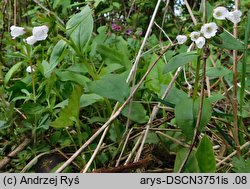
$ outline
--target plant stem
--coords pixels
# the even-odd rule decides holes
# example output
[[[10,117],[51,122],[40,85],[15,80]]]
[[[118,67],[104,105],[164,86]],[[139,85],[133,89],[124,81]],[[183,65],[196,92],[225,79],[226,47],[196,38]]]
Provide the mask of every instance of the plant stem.
[[[206,74],[206,61],[209,56],[210,51],[208,47],[206,45],[204,48],[203,60],[202,73],[202,79],[201,92],[200,99],[199,110],[198,114],[195,128],[194,132],[194,136],[193,136],[189,151],[188,150],[188,154],[185,157],[178,171],[178,173],[181,173],[183,170],[190,156],[195,144],[196,139],[198,135],[198,133],[200,126],[201,119],[203,107],[203,103],[205,94],[204,91],[205,93]]]
[[[200,56],[198,56],[196,69],[195,80],[193,94],[193,99],[195,100],[197,98],[198,90],[199,77],[200,65],[201,65]]]
[[[36,104],[36,97],[35,84],[35,77],[32,65],[32,61],[29,61],[29,65],[31,69],[32,82],[32,86],[33,94],[34,99],[33,99]]]
[[[233,129],[232,131],[234,140],[236,147],[237,152],[237,156],[240,156],[240,148],[238,134],[238,109],[237,92],[237,87],[238,89],[237,82],[238,78],[237,67],[237,52],[235,49],[233,52],[233,96],[232,100],[233,105],[232,110],[233,108]],[[237,24],[234,24],[233,33],[233,34],[236,39],[238,35],[238,31]],[[235,9],[238,10],[239,8],[239,0],[235,0]]]

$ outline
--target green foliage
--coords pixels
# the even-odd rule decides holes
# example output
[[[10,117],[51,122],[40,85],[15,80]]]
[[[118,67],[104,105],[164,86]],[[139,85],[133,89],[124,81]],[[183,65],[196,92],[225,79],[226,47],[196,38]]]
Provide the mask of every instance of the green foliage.
[[[96,102],[103,100],[104,99],[100,96],[96,94],[83,94],[80,98],[80,106],[81,108],[84,107],[91,105]]]
[[[204,135],[201,141],[195,154],[195,155],[197,159],[200,171],[200,172],[205,173],[215,173],[216,169],[216,163],[214,154],[213,147],[210,141],[206,135]]]
[[[82,91],[81,87],[77,86],[76,85],[69,99],[68,104],[65,108],[62,109],[60,113],[58,118],[50,124],[55,128],[64,128],[68,126],[72,126],[74,123],[75,121],[78,125],[79,115],[80,103],[80,99]]]
[[[233,168],[232,170],[236,173],[250,173],[250,158],[246,159],[245,159],[242,157],[238,158],[234,157],[232,159],[232,163],[234,167]]]
[[[53,49],[50,57],[50,62],[49,60],[50,64],[49,65],[44,62],[43,61],[44,68],[43,66],[44,70],[44,75],[45,77],[49,77],[54,68],[63,60],[66,55],[67,51],[67,49],[66,51],[67,46],[66,42],[62,40],[60,40],[60,42],[59,40]]]
[[[160,94],[160,93],[162,86],[164,86],[168,85],[171,79],[171,75],[169,73],[167,74],[163,74],[162,72],[163,68],[164,70],[165,64],[161,58],[148,76],[145,82],[145,87],[146,87],[152,91],[158,94]],[[149,64],[150,65],[156,60],[157,56],[156,54],[153,54]]]
[[[196,173],[200,172],[198,162],[194,153],[192,152],[182,172],[185,173]],[[179,169],[182,164],[182,163],[188,152],[188,149],[187,149],[181,148],[183,149],[178,150],[175,161],[174,168],[174,172],[177,173]]]
[[[223,49],[237,50],[242,51],[244,50],[244,45],[240,40],[236,39],[231,35],[233,34],[231,34],[226,31],[222,32],[224,33],[219,34],[219,36],[214,37],[211,43],[215,46]]]
[[[105,45],[99,44],[96,49],[98,53],[99,53],[106,59],[105,62],[108,65],[112,63],[118,63],[126,67],[127,69],[129,66],[129,60],[127,55],[126,57],[126,53],[117,50],[113,48],[111,48]]]
[[[147,122],[149,118],[147,115],[147,113],[142,104],[138,102],[133,102],[131,105],[127,105],[123,111],[122,110],[122,115],[123,115],[131,120],[141,124]]]
[[[88,44],[89,41],[92,35],[93,27],[93,23],[92,12],[89,6],[85,6],[81,11],[81,12],[74,15],[71,18],[67,23],[66,26],[67,34],[70,38],[74,44],[78,53],[83,53]]]
[[[17,72],[20,68],[22,64],[22,62],[18,62],[20,63],[17,63],[13,66],[11,68],[5,76],[4,81],[5,86],[9,81],[13,75],[13,73],[14,75],[16,71]]]
[[[183,66],[190,62],[192,62],[197,59],[198,55],[197,52],[183,52],[185,53],[181,53],[171,58],[168,63],[164,69],[164,73],[171,72],[169,71],[174,71],[176,69],[181,66]]]
[[[193,137],[195,127],[199,110],[200,101],[201,100],[197,99],[194,101],[190,98],[183,98],[176,104],[175,109],[175,114],[177,125],[181,128],[183,133],[190,139]],[[203,102],[203,106],[200,123],[199,131],[202,131],[207,125],[211,118],[212,112],[211,104],[208,99],[205,98]]]
[[[209,67],[207,70],[206,75],[211,78],[215,78],[222,77],[226,75],[231,73],[232,72],[228,69],[222,66],[217,66],[219,67]]]
[[[116,101],[122,102],[124,101],[127,96],[128,98],[129,93],[129,89],[128,85],[125,80],[126,80],[127,74],[110,74],[102,77],[98,80],[91,82],[88,83],[88,88],[90,92],[94,93],[106,98],[111,99],[118,100]]]
[[[61,81],[71,81],[76,83],[82,86],[85,86],[88,81],[89,83],[90,79],[85,76],[81,75],[81,74],[66,70],[64,71],[60,70],[56,70],[56,74]]]

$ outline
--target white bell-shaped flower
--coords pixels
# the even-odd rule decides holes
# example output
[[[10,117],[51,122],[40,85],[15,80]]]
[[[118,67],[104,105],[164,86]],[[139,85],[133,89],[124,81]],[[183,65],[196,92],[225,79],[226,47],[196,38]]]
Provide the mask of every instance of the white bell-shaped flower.
[[[49,28],[45,25],[42,26],[34,27],[32,31],[33,36],[34,36],[37,41],[45,40],[47,38],[48,34],[47,34],[49,29],[47,29]]]
[[[204,46],[206,41],[204,37],[199,37],[195,42],[195,43],[198,49],[199,48],[200,49],[204,47],[202,46]]]
[[[27,44],[32,45],[38,41],[34,36],[31,36],[27,38],[26,37],[25,41]]]
[[[231,12],[229,12],[226,17],[226,18],[235,24],[239,23],[241,20],[242,12],[240,10],[236,10]]]
[[[18,27],[13,25],[13,26],[10,27],[12,39],[14,39],[19,36],[23,35],[25,32],[23,27]]]
[[[220,6],[216,8],[213,10],[213,17],[219,20],[225,20],[229,12],[227,9],[227,8]]]
[[[204,24],[201,28],[201,32],[204,36],[205,38],[210,39],[210,38],[215,36],[217,32],[218,26],[217,27],[216,23],[212,22],[210,23]]]
[[[196,41],[200,36],[201,35],[200,32],[196,31],[194,31],[190,33],[190,37],[192,41]]]
[[[187,40],[187,36],[183,35],[179,35],[176,37],[178,44],[184,44]]]

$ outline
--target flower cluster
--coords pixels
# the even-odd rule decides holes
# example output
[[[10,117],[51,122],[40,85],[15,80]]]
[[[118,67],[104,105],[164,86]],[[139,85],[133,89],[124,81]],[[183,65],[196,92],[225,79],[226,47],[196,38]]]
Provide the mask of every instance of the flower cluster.
[[[191,41],[195,42],[196,46],[200,49],[205,45],[206,41],[206,39],[209,39],[215,36],[217,32],[218,28],[218,27],[215,22],[205,23],[201,28],[200,31],[194,31],[190,33],[190,35]],[[231,12],[230,12],[224,7],[220,6],[220,7],[215,8],[213,12],[213,17],[216,19],[221,20],[225,20],[225,19],[229,20],[235,24],[239,23],[241,20],[242,12],[239,10],[235,10]],[[187,40],[188,39],[186,35],[178,35],[176,38],[178,44],[184,44]]]
[[[235,24],[239,23],[241,20],[242,12],[239,10],[235,10],[231,12],[229,12],[227,8],[220,6],[216,8],[215,8],[213,12],[213,17],[219,20],[225,20],[225,19],[229,20]]]
[[[215,36],[217,32],[218,28],[218,26],[213,22],[205,24],[201,27],[200,31],[194,31],[190,33],[190,37],[192,41],[196,43],[197,48],[201,48],[205,45],[206,39],[209,39]],[[179,35],[176,37],[178,44],[184,44],[187,40],[187,36],[183,35]]]
[[[49,28],[45,25],[41,26],[38,26],[33,28],[32,32],[32,36],[27,37],[24,41],[28,44],[31,45],[35,44],[37,41],[41,41],[46,39],[47,38],[49,29],[47,29]],[[20,36],[24,34],[25,33],[24,28],[16,26],[12,26],[10,27],[12,39],[16,39],[15,38]]]

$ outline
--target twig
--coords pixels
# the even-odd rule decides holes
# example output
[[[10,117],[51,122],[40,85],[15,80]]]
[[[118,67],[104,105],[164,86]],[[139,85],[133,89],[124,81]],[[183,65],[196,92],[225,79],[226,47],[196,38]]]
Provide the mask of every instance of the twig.
[[[237,154],[237,150],[234,151],[222,160],[216,164],[216,167],[218,167],[226,161],[232,157]],[[241,150],[245,148],[250,145],[250,141],[247,142],[240,147],[240,151]]]
[[[144,159],[137,162],[134,162],[126,165],[122,165],[118,167],[105,169],[102,169],[91,172],[93,173],[115,173],[128,172],[135,169],[143,167],[147,167],[148,166],[155,161],[154,160],[152,157],[148,157]]]
[[[173,42],[172,41],[167,34],[163,29],[163,28],[159,26],[155,21],[154,23],[161,31],[165,36],[166,38],[167,36],[167,38],[171,44],[172,46],[173,44]]]
[[[161,104],[160,102],[156,105],[155,105],[151,114],[148,122],[146,126],[144,131],[142,132],[143,138],[141,145],[139,149],[135,158],[135,161],[138,161],[140,157],[145,142],[151,125],[154,119],[158,112],[159,108]],[[163,101],[166,98],[170,91],[173,85],[176,80],[182,69],[182,67],[179,67],[175,73],[175,74],[169,84],[161,98]],[[192,49],[193,45],[193,43],[189,46],[188,51],[190,51]]]
[[[143,138],[141,145],[139,149],[135,158],[135,161],[138,161],[140,157],[141,153],[143,149],[143,147],[147,137],[151,124],[158,112],[159,108],[160,104],[161,105],[160,101],[156,106],[155,105],[151,114],[147,125],[146,124],[146,129],[142,132]],[[164,100],[169,93],[173,85],[176,80],[182,69],[182,67],[179,67],[176,72],[174,76],[168,86],[163,95],[161,99]]]
[[[170,0],[166,0],[166,4],[164,8],[164,12],[162,21],[162,25],[161,27],[162,29],[165,24],[166,16],[168,11],[168,7]],[[162,32],[165,30],[160,30],[159,39],[160,41],[161,39]]]
[[[135,0],[133,0],[133,1],[131,5],[130,9],[126,18],[129,18],[134,6],[135,2]]]
[[[37,0],[33,0],[33,2],[34,2],[47,12],[50,13],[56,17],[59,22],[63,25],[64,25],[64,23],[62,19],[58,17],[55,13],[48,9],[44,6]]]
[[[66,162],[60,167],[56,170],[56,173],[58,173],[65,169],[83,150],[107,127],[119,116],[122,111],[130,101],[133,97],[136,92],[142,84],[146,78],[153,68],[168,49],[171,46],[169,45],[157,58],[150,66],[144,75],[139,82],[134,88],[130,95],[117,111],[110,117],[106,123],[83,144]]]
[[[193,13],[187,0],[184,0],[184,2],[186,6],[191,17],[194,24],[197,25],[197,21],[193,14]]]
[[[207,92],[209,98],[211,95],[210,84],[209,77],[206,77],[206,78]]]
[[[109,129],[109,125],[104,131],[98,144],[97,147],[96,147],[94,152],[87,164],[86,164],[84,168],[81,172],[84,173],[86,173],[89,168],[91,165],[98,152],[100,149],[104,139]],[[113,111],[111,115],[112,116],[117,109],[119,104],[118,102],[117,102]]]
[[[142,139],[142,135],[140,135],[136,142],[136,143],[133,148],[125,162],[124,165],[128,164],[133,155],[139,146],[140,143]]]
[[[144,38],[141,46],[139,50],[134,63],[131,69],[128,77],[126,81],[127,81],[127,83],[129,82],[132,77],[133,79],[133,77],[136,72],[137,67],[143,50],[147,40],[151,32],[152,27],[157,13],[161,2],[161,0],[158,0],[158,1],[155,8],[151,19],[148,27]]]
[[[26,164],[26,166],[22,169],[20,173],[24,173],[28,171],[35,163],[36,165],[36,163],[40,157],[41,157],[47,154],[53,153],[57,151],[57,149],[53,149],[53,150],[46,152],[40,154],[35,157],[30,161],[28,162],[30,163]]]
[[[178,140],[177,139],[170,136],[166,134],[159,131],[157,131],[154,133],[159,134],[169,139],[170,140],[171,140],[176,143],[187,148],[190,148],[190,145],[184,143]]]
[[[0,161],[0,170],[2,170],[11,160],[11,158],[15,157],[17,154],[18,153],[22,151],[31,141],[31,139],[29,138],[25,138],[23,142],[14,150],[11,152],[5,157]]]
[[[27,118],[21,111],[14,107],[14,110],[22,116],[25,121]]]
[[[118,167],[122,157],[124,151],[128,141],[131,133],[133,129],[134,128],[131,128],[128,133],[126,137],[125,142],[124,141],[123,147],[119,156],[118,161],[117,159],[115,167]]]

